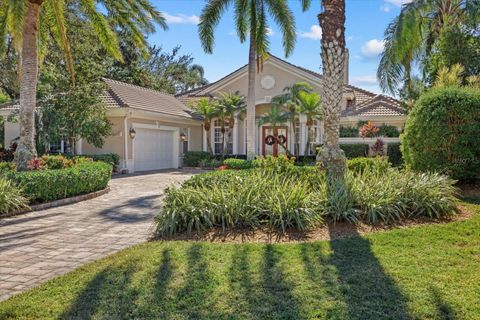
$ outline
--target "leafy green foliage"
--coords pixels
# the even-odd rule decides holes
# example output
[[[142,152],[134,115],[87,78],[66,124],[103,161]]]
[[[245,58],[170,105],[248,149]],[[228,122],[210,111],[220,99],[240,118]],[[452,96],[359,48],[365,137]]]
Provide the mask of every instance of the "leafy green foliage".
[[[352,158],[363,157],[367,157],[369,148],[368,144],[340,144],[340,148],[345,152],[345,156],[350,159]]]
[[[73,166],[74,165],[74,161],[70,160],[65,157],[61,155],[45,155],[40,158],[43,160],[46,169],[55,170],[68,168]]]
[[[352,137],[359,137],[359,132],[358,128],[354,127],[350,127],[340,126],[340,130],[339,135],[341,138]]]
[[[99,161],[104,162],[111,165],[112,167],[119,166],[120,162],[120,157],[118,154],[112,153],[108,153],[106,154],[100,154],[86,155],[82,155],[82,157],[85,157],[93,159],[93,161]]]
[[[22,188],[26,196],[34,203],[51,201],[65,198],[101,190],[106,188],[111,177],[112,167],[108,164],[101,162],[84,162],[76,166],[65,169],[55,170],[41,170],[37,171],[15,172],[8,177]]]
[[[11,162],[0,162],[0,176],[3,176],[8,174],[14,171],[15,171],[16,166],[15,163]]]
[[[189,151],[184,154],[183,159],[183,164],[184,166],[193,167],[199,167],[202,160],[210,160],[212,157],[210,153],[209,152],[195,151]]]
[[[388,143],[387,146],[387,155],[389,162],[391,162],[393,166],[397,167],[402,165],[403,163],[403,158],[401,150],[401,147],[400,143]]]
[[[238,171],[234,170],[218,171],[194,177],[183,184],[181,188],[173,187],[167,190],[163,209],[155,218],[157,235],[175,234],[179,232],[196,230],[200,231],[213,227],[220,227],[225,230],[237,227],[259,228],[264,227],[281,231],[291,228],[303,230],[318,226],[326,217],[334,220],[363,221],[368,223],[387,222],[420,216],[436,218],[453,214],[456,209],[456,203],[454,181],[437,174],[420,174],[413,172],[390,169],[390,165],[386,159],[378,158],[352,162],[344,181],[334,181],[332,186],[327,186],[326,175],[315,167],[298,167],[291,165],[270,168],[266,166],[258,168]]]
[[[242,159],[228,158],[223,161],[223,164],[227,166],[229,170],[230,169],[248,169],[253,167],[253,165],[251,161],[246,160]]]
[[[387,172],[390,167],[391,169],[391,163],[389,163],[388,158],[384,157],[366,158],[368,157],[358,157],[360,158],[349,159],[347,162],[347,168],[351,171],[355,173],[362,173],[366,171],[373,171],[383,173]]]
[[[383,124],[378,127],[378,131],[376,135],[376,136],[385,137],[399,137],[400,135],[400,133],[396,127],[391,125]]]
[[[432,90],[423,95],[419,100],[408,117],[402,139],[402,151],[406,164],[414,170],[425,171],[437,171],[448,174],[453,178],[464,180],[477,179],[480,175],[480,145],[478,141],[480,134],[480,92],[474,89],[453,87],[449,88]]]
[[[265,157],[258,157],[252,162],[254,167],[260,168],[279,173],[283,173],[293,168],[296,160],[294,157],[281,156],[275,157],[270,155]]]
[[[13,182],[9,180],[4,178],[0,178],[0,218],[4,214],[6,214],[15,210],[25,209],[28,208],[28,200],[23,194],[22,190],[16,186],[15,186]],[[0,167],[0,176],[2,171]]]

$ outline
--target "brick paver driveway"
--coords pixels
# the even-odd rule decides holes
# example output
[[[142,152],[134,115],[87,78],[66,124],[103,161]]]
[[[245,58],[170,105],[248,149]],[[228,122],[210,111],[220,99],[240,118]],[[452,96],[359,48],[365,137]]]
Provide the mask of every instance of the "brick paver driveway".
[[[158,210],[164,189],[173,183],[177,183],[186,179],[192,175],[194,171],[178,170],[180,171],[159,172],[142,175],[121,176],[112,180],[110,193],[94,199],[70,205],[27,214],[0,220],[0,302],[19,292],[24,291],[58,275],[68,272],[81,265],[108,255],[127,247],[146,241],[151,234],[152,217]]]

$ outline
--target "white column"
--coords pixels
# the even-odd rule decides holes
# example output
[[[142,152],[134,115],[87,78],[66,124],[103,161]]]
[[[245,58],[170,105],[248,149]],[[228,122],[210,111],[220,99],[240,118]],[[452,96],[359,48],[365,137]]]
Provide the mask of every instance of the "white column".
[[[128,156],[128,147],[129,131],[127,117],[127,115],[125,115],[124,120],[124,169],[128,169],[129,165]]]
[[[76,144],[76,148],[75,153],[79,155],[83,154],[82,153],[82,147],[83,139],[79,139]]]
[[[238,121],[238,115],[236,112],[234,116],[235,120],[232,135],[232,150],[234,155],[236,155],[239,153],[238,150],[238,128],[239,130]]]
[[[299,140],[300,148],[300,155],[305,155],[305,148],[307,140],[307,129],[306,124],[307,118],[305,115],[301,114],[299,118],[300,124],[300,135]]]

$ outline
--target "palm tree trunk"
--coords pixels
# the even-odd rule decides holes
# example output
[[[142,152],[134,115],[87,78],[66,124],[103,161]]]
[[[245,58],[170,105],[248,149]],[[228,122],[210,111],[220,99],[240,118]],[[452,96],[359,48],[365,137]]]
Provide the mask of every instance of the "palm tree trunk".
[[[323,67],[322,93],[325,116],[324,122],[325,134],[325,144],[318,156],[316,161],[321,161],[324,167],[327,171],[327,176],[334,179],[343,178],[346,167],[346,160],[344,152],[339,146],[339,124],[344,81],[345,59],[345,0],[322,0],[324,11],[318,17],[323,33],[321,42],[322,48],[321,52]]]
[[[278,137],[278,130],[276,126],[274,126],[273,131],[274,139],[273,152],[273,156],[276,157],[278,156],[278,144],[279,146]]]
[[[250,30],[250,47],[249,52],[248,75],[248,83],[247,106],[247,117],[247,159],[251,160],[255,158],[256,152],[256,129],[255,108],[256,100],[255,96],[256,74],[256,54],[255,39],[254,30]]]
[[[305,154],[303,155],[308,156],[310,155],[310,136],[311,126],[307,126],[307,131],[306,133],[307,137],[306,141]]]
[[[210,154],[213,154],[213,152],[211,144],[211,140],[210,129],[209,130],[205,130],[207,137],[207,149]]]
[[[26,4],[25,20],[23,30],[23,38],[20,67],[20,113],[19,117],[20,137],[17,149],[15,155],[15,160],[18,170],[27,170],[27,162],[36,156],[35,139],[35,119],[34,115],[36,103],[36,96],[38,76],[38,49],[37,38],[40,7],[43,0],[29,0]]]

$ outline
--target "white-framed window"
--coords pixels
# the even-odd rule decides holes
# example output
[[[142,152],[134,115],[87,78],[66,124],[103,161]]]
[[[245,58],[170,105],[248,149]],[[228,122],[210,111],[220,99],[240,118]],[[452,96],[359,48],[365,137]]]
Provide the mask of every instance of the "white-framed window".
[[[69,142],[68,141],[60,140],[61,141],[56,141],[52,143],[49,143],[49,147],[48,149],[50,154],[59,154],[72,153],[71,147]]]
[[[314,123],[310,131],[310,142],[309,155],[315,155],[316,153],[316,148],[319,144],[323,143],[323,123],[319,120],[314,120]]]
[[[213,150],[215,154],[222,154],[223,152],[223,144],[222,125],[221,120],[216,120],[214,121],[213,132],[213,142],[214,146]],[[227,124],[225,124],[225,139],[227,148],[226,153],[227,154],[232,154],[233,152],[233,133],[231,129],[229,128]]]
[[[181,149],[183,154],[186,154],[189,150],[189,132],[188,128],[182,128],[180,132],[180,133],[183,138],[183,139],[181,142]]]

